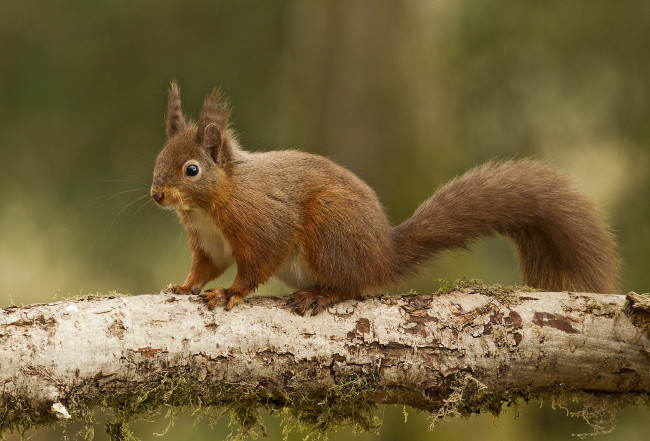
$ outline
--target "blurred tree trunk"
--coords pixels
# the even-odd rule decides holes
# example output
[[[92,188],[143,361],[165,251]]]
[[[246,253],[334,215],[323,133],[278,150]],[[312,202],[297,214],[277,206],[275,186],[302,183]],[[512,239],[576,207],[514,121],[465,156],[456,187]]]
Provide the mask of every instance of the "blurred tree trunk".
[[[454,176],[464,155],[458,148],[456,100],[448,63],[443,63],[453,49],[448,40],[452,37],[450,20],[445,20],[453,2],[433,2],[377,1],[365,0],[351,3],[339,0],[324,3],[294,2],[289,17],[286,55],[290,60],[291,69],[285,73],[284,113],[287,117],[288,137],[286,145],[296,145],[334,158],[360,175],[385,199],[396,220],[406,217],[441,181]],[[421,190],[407,192],[399,191],[405,187]]]

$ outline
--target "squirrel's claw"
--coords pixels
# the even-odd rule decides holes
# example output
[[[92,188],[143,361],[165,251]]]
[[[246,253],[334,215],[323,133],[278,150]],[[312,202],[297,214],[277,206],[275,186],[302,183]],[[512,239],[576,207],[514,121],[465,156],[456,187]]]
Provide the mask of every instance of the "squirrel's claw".
[[[319,292],[308,290],[301,290],[292,294],[287,301],[287,306],[289,306],[293,312],[303,317],[311,308],[311,315],[314,316],[327,309],[331,302],[329,297]]]
[[[193,287],[185,285],[172,284],[168,284],[163,290],[162,292],[166,293],[181,294],[187,295],[191,294],[196,295],[200,294],[202,288],[197,286]]]
[[[225,307],[226,310],[229,311],[243,299],[240,295],[235,294],[231,294]]]
[[[231,292],[224,288],[220,288],[216,289],[209,289],[205,291],[201,295],[204,302],[208,304],[208,310],[213,311],[216,305],[221,303],[225,303],[225,309],[229,311],[243,299],[241,295]]]
[[[164,288],[163,292],[171,293],[176,294],[190,294],[189,287],[187,287],[182,285],[174,284],[169,284]]]

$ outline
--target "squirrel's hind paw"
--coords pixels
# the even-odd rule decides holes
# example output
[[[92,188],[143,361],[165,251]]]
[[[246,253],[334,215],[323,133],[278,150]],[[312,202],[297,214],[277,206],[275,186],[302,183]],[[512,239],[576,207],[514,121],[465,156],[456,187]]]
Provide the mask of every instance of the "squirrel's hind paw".
[[[290,295],[287,304],[294,313],[303,316],[311,309],[311,315],[314,316],[327,309],[327,308],[332,302],[330,298],[319,290],[311,290],[307,289],[298,291]]]

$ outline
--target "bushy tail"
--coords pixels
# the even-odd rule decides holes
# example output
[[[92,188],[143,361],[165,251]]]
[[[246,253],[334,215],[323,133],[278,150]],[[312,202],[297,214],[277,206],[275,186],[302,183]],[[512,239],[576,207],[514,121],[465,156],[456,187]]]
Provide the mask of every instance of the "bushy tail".
[[[465,248],[475,239],[499,233],[508,237],[515,243],[525,282],[529,286],[556,291],[565,290],[587,292],[612,293],[617,291],[619,263],[614,241],[601,219],[595,206],[584,197],[574,191],[566,178],[541,163],[528,160],[518,160],[498,164],[490,163],[475,168],[446,184],[419,207],[411,218],[393,229],[393,239],[397,253],[395,273],[399,276],[405,276],[416,271],[419,265],[439,251],[452,248]]]

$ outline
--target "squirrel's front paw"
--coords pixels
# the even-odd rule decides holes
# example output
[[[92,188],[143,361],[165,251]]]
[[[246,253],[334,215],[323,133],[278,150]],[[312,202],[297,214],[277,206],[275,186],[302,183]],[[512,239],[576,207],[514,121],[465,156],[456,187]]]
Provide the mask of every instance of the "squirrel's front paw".
[[[168,284],[162,292],[167,292],[177,294],[183,294],[187,295],[191,294],[198,295],[201,291],[201,287],[192,287],[187,285]]]
[[[208,309],[213,310],[217,304],[221,303],[225,303],[225,309],[230,310],[243,299],[243,296],[236,293],[230,291],[224,288],[220,288],[216,289],[209,289],[204,291],[202,295],[204,302],[208,303]]]

